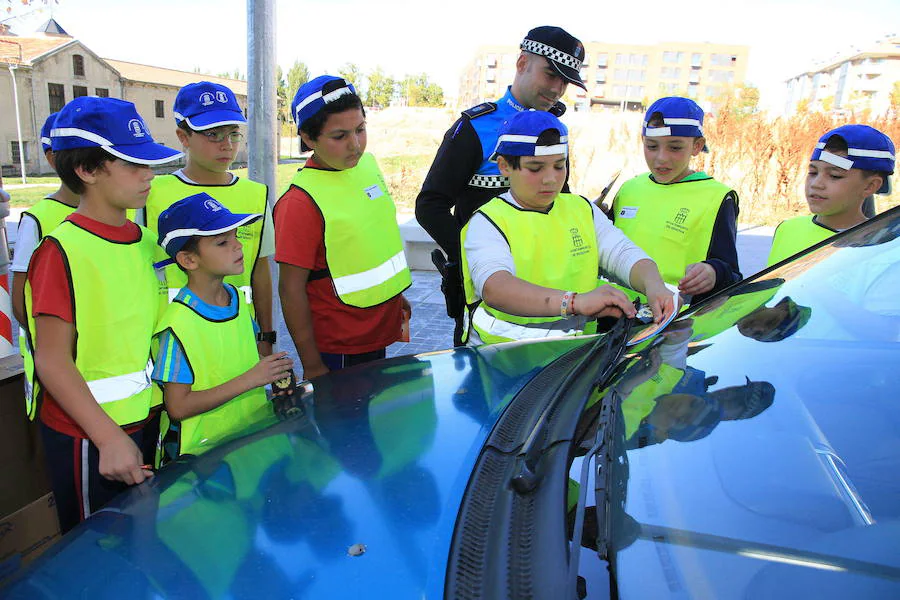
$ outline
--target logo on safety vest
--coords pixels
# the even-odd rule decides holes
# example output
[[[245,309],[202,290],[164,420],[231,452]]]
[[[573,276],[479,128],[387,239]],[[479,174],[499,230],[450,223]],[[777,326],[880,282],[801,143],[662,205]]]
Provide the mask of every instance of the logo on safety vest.
[[[684,224],[689,214],[690,210],[687,208],[680,208],[674,219],[674,223],[680,225]]]
[[[571,256],[579,256],[590,251],[590,245],[585,245],[585,242],[577,227],[574,227],[569,230],[571,237],[572,243]]]

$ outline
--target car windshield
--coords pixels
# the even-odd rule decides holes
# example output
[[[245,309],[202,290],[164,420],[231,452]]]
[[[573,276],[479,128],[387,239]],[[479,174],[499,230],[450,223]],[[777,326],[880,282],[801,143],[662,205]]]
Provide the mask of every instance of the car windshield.
[[[605,597],[613,587],[621,597],[789,597],[818,590],[830,597],[897,595],[900,578],[900,560],[896,545],[900,535],[900,408],[897,402],[900,358],[900,211],[895,209],[796,259],[781,264],[683,314],[658,337],[629,350],[611,379],[596,389],[588,407],[612,406],[605,422],[599,408],[585,411],[570,468],[570,536],[577,535],[575,492],[586,486],[579,572],[589,597]],[[596,441],[598,420],[610,436],[606,453],[581,481],[582,454]]]

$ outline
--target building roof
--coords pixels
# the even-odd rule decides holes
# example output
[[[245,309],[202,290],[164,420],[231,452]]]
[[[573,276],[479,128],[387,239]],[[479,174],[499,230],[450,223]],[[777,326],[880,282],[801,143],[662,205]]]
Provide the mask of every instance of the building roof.
[[[103,60],[120,73],[123,78],[131,81],[161,85],[165,85],[180,88],[187,84],[202,81],[209,81],[227,86],[239,96],[247,96],[247,81],[218,77],[210,75],[164,68],[106,58]]]
[[[895,59],[900,58],[900,36],[886,36],[882,39],[878,40],[866,47],[853,47],[838,53],[827,59],[816,61],[811,68],[795,75],[786,80],[787,81],[832,70],[846,62],[860,60],[868,58],[884,58]]]
[[[38,29],[37,32],[52,35],[59,35],[64,36],[71,37],[59,24],[55,19],[51,18]]]
[[[43,36],[28,37],[9,35],[1,35],[0,40],[0,62],[16,64],[31,65],[34,61],[42,56],[63,46],[77,42],[72,37]]]

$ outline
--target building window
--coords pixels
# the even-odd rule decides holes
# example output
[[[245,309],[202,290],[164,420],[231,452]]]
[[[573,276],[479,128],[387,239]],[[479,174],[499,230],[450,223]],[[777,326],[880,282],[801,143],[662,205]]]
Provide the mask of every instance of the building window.
[[[628,62],[628,55],[626,54],[621,53],[617,53],[616,56],[615,64],[620,65],[626,65]]]
[[[711,58],[711,64],[714,66],[731,66],[736,64],[737,58],[735,55],[725,54],[712,54],[710,58]]]
[[[663,53],[663,61],[667,63],[680,63],[682,60],[685,53],[681,52],[667,51]]]
[[[599,69],[596,73],[595,79],[596,83],[605,83],[606,79],[606,73],[604,69]]]
[[[11,162],[18,165],[20,162],[19,145],[19,141],[11,141]],[[22,148],[24,152],[25,158],[25,162],[28,162],[28,142],[22,142]]]
[[[614,79],[619,80],[625,80],[627,76],[627,71],[624,69],[615,69],[614,72]]]
[[[680,78],[680,68],[676,67],[662,67],[660,77],[668,79],[676,79]]]
[[[593,96],[596,97],[601,98],[605,96],[605,86],[603,85],[596,85],[593,90]]]
[[[597,66],[600,67],[606,67],[608,63],[608,56],[606,53],[602,53],[597,55]]]
[[[73,72],[74,76],[79,77],[85,77],[84,60],[83,55],[76,54],[72,56],[73,66]]]
[[[96,88],[95,91],[95,95],[98,97],[104,98],[108,98],[109,96],[109,90],[106,88]]]
[[[155,100],[155,116],[158,118],[165,118],[164,109],[164,100]]]
[[[48,92],[50,113],[52,113],[60,111],[66,103],[65,98],[64,84],[48,83]]]
[[[717,83],[729,83],[733,82],[734,78],[734,71],[729,71],[711,70],[708,75],[711,81]]]
[[[691,66],[695,68],[698,68],[702,66],[702,53],[692,53]]]
[[[73,98],[83,97],[88,95],[88,88],[85,86],[73,85]]]
[[[619,85],[617,85],[613,87],[613,96],[619,98],[624,97],[626,89],[625,86]]]

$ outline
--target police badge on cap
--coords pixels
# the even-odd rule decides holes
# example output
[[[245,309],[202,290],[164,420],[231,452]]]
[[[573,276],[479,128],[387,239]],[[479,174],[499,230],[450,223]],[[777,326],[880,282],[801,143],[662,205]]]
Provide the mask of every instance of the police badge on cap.
[[[583,44],[577,39],[561,28],[552,26],[542,26],[530,30],[521,43],[520,48],[524,51],[546,57],[559,75],[569,82],[586,90],[586,86],[580,77],[580,71],[585,52]]]

